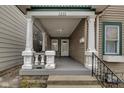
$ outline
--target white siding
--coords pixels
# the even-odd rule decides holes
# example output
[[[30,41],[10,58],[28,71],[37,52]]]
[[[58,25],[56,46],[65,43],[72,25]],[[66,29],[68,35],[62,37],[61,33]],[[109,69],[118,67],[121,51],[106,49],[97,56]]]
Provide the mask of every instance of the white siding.
[[[11,67],[22,63],[23,62],[23,58],[22,58],[21,54],[25,47],[25,43],[26,27],[26,21],[25,17],[21,12],[16,6],[0,6],[0,71]]]

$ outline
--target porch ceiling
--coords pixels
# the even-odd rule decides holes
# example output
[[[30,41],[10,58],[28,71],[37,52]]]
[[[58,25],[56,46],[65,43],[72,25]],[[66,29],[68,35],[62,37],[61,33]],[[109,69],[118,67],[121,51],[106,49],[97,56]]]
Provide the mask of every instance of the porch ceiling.
[[[41,23],[46,30],[50,35],[52,37],[69,37],[74,30],[78,24],[80,22],[81,18],[42,18],[44,19],[40,19]]]

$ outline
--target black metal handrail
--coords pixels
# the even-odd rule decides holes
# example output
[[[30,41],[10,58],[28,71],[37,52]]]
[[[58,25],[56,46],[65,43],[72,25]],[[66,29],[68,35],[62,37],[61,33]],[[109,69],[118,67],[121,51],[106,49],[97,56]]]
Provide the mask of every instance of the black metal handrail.
[[[98,80],[102,87],[109,88],[120,88],[124,87],[124,83],[123,80],[118,77],[105,63],[104,60],[100,59],[97,55],[94,54],[96,53],[92,53],[92,76],[95,76],[97,80]]]

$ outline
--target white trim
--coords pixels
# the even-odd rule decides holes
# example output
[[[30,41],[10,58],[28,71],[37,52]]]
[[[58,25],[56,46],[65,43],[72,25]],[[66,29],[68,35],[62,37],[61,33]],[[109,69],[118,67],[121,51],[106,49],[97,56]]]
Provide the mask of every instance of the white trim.
[[[113,56],[107,55],[103,55],[103,60],[107,62],[124,62],[124,56]]]
[[[56,16],[55,17],[57,16],[60,17],[58,16],[63,17],[79,17],[80,18],[90,16],[94,16],[95,14],[95,12],[93,11],[31,11],[27,12],[28,17],[29,16],[42,17],[50,17],[54,16],[52,17]]]
[[[96,44],[96,49],[99,53],[99,14],[96,18],[96,41],[97,39]]]
[[[120,41],[119,43],[120,39],[119,37],[120,35],[120,30],[118,25],[105,25],[105,35],[104,33],[105,37],[104,48],[104,54],[119,54],[120,48],[119,49],[120,45]],[[112,27],[110,26],[115,27],[119,28],[118,29],[118,33],[117,46],[117,53],[106,53],[106,28],[108,27]]]
[[[46,50],[45,47],[46,35],[46,33],[44,32],[42,32],[42,36],[43,40],[42,45],[42,51],[45,51]]]

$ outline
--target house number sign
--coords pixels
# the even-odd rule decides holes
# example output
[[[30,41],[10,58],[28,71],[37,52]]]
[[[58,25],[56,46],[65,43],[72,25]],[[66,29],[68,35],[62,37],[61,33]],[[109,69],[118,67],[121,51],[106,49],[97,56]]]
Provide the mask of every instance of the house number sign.
[[[66,16],[66,12],[64,11],[60,11],[59,14],[59,16]]]

